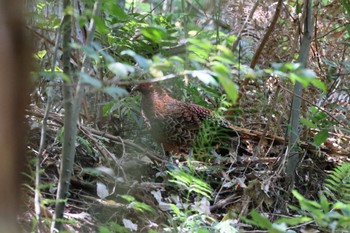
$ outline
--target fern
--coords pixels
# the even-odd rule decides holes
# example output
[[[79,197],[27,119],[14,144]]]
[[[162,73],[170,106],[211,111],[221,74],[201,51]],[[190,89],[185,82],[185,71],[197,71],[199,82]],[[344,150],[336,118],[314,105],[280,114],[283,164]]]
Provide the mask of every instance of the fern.
[[[340,201],[349,204],[350,202],[350,163],[344,163],[341,165],[336,167],[329,175],[324,184],[329,190],[327,190],[327,194]]]

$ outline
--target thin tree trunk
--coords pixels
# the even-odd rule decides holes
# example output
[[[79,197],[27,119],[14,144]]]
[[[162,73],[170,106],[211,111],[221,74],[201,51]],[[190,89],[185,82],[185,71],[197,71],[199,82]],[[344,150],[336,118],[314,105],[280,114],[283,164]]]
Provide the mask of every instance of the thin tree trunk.
[[[70,14],[65,14],[62,24],[63,41],[62,45],[63,51],[62,57],[63,67],[63,73],[67,76],[70,81],[64,79],[63,91],[64,101],[65,116],[64,121],[64,132],[63,151],[61,160],[60,171],[60,177],[58,185],[54,218],[52,223],[51,232],[61,231],[62,225],[60,219],[63,219],[64,208],[70,181],[73,168],[74,159],[75,153],[75,140],[74,135],[76,131],[76,122],[73,118],[74,111],[73,100],[73,89],[71,75],[70,65],[71,47],[70,49],[72,20]],[[63,0],[63,8],[72,7],[71,0]]]
[[[66,81],[63,89],[64,93],[65,109],[64,132],[63,152],[61,161],[60,176],[56,200],[56,205],[54,219],[51,230],[52,232],[56,230],[61,231],[62,225],[59,220],[63,218],[65,203],[69,189],[70,180],[73,172],[74,159],[75,155],[75,144],[77,136],[77,123],[79,116],[82,102],[85,92],[84,84],[79,81],[77,86],[75,99],[73,95],[73,88],[72,83]],[[71,34],[71,22],[70,17],[64,19],[63,30],[63,69],[64,73],[70,77],[70,50],[69,46]],[[92,17],[88,31],[86,46],[90,46],[92,41],[95,30],[95,22]],[[93,11],[93,15],[98,15],[101,4],[101,0],[96,0]],[[87,73],[89,64],[87,56],[85,54],[83,62],[82,72]],[[68,0],[64,0],[64,6],[66,7],[70,4]]]
[[[291,189],[293,185],[295,179],[295,175],[297,167],[301,159],[301,155],[298,149],[297,143],[299,136],[300,129],[299,128],[299,122],[301,113],[301,100],[300,96],[302,96],[302,85],[300,82],[296,82],[294,87],[293,96],[290,115],[290,128],[287,135],[289,140],[288,145],[288,156],[286,168],[286,184],[289,189]],[[305,8],[306,14],[304,26],[304,34],[301,42],[300,53],[297,62],[301,63],[306,68],[312,37],[312,32],[313,28],[312,23],[312,0],[305,0]]]

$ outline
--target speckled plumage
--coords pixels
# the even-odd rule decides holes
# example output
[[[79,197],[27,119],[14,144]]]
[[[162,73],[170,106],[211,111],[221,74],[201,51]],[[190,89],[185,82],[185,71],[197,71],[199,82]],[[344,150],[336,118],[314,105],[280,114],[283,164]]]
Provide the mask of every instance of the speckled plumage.
[[[152,136],[156,142],[161,143],[166,151],[179,152],[185,151],[189,148],[192,147],[201,125],[205,120],[213,116],[212,111],[204,107],[198,105],[182,102],[173,98],[164,90],[154,84],[146,83],[138,85],[135,89],[142,93],[142,101],[141,105],[142,109],[142,114],[145,121],[150,130]],[[225,124],[230,124],[225,121],[224,120]]]

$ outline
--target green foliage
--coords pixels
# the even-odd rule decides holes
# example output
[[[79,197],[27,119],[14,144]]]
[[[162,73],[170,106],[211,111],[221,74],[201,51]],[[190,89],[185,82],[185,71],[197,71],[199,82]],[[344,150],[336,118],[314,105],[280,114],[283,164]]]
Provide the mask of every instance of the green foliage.
[[[350,204],[350,163],[343,163],[332,170],[325,181],[324,185],[328,188],[327,194],[336,199],[344,203],[349,204]]]
[[[276,64],[276,63],[272,65],[272,69],[267,69],[266,72],[271,73],[278,76],[282,78],[286,78],[294,83],[299,81],[306,89],[310,84],[326,93],[326,87],[324,83],[320,80],[312,70],[303,68],[301,64],[297,63],[292,63]],[[319,147],[328,137],[328,133],[333,125],[332,122],[329,122],[325,113],[320,111],[315,107],[310,107],[310,115],[306,118],[301,118],[300,122],[310,129],[318,129],[318,133],[314,137],[314,144]]]
[[[227,123],[225,119],[221,118],[219,114],[215,114],[213,117],[204,121],[199,129],[199,133],[197,137],[196,136],[196,141],[194,146],[194,150],[199,157],[201,161],[209,161],[213,156],[211,151],[218,148],[222,149],[231,150],[232,148],[231,141],[232,143],[232,135],[235,133],[230,129],[224,128]]]
[[[116,86],[119,81],[131,83],[137,80],[168,77],[177,77],[179,82],[186,80],[189,84],[183,91],[181,97],[190,96],[197,103],[207,107],[218,102],[219,116],[236,101],[238,94],[236,82],[247,77],[254,78],[260,71],[253,71],[246,66],[238,63],[237,56],[230,47],[236,38],[221,31],[209,30],[193,23],[196,14],[181,11],[182,0],[173,0],[175,10],[169,14],[159,14],[160,2],[155,2],[154,10],[149,1],[139,2],[130,0],[125,2],[129,10],[122,9],[115,1],[102,1],[101,14],[97,16],[92,16],[93,1],[83,1],[85,8],[81,13],[72,8],[64,9],[64,13],[72,15],[81,27],[86,26],[94,19],[96,26],[94,41],[90,46],[80,44],[79,38],[71,45],[74,50],[75,62],[72,62],[72,69],[80,71],[82,66],[76,61],[82,61],[80,54],[87,56],[89,63],[89,73],[77,72],[71,77],[63,73],[57,61],[53,73],[47,64],[37,75],[44,81],[56,78],[68,81],[73,86],[77,80],[89,88],[89,99],[96,91],[104,93],[102,100],[108,103],[103,106],[103,116],[114,114],[119,119],[126,117],[132,118],[139,123],[132,110],[138,97],[130,97],[124,87]],[[256,212],[252,212],[248,222],[271,232],[287,232],[287,225],[293,226],[314,219],[325,228],[332,229],[330,225],[344,226],[349,210],[348,206],[340,203],[333,205],[321,196],[320,203],[309,201],[295,194],[300,202],[303,216],[288,218],[282,218],[273,223]],[[59,3],[53,1],[37,0],[34,7],[35,25],[39,32],[49,32],[48,36],[41,35],[45,44],[34,55],[36,62],[51,64],[54,49],[49,46],[61,24],[62,15],[52,14],[49,9],[57,7]],[[175,230],[178,225],[193,232],[237,232],[232,219],[219,222],[208,215],[192,209],[188,205],[183,208],[171,204]],[[169,172],[172,182],[185,192],[188,202],[199,197],[211,198],[213,189],[194,172],[183,169],[177,169]],[[267,71],[293,82],[299,81],[306,87],[312,85],[325,92],[325,86],[311,70],[302,68],[300,64],[288,63],[284,64],[275,64]],[[309,128],[318,130],[313,142],[318,146],[325,141],[333,123],[327,120],[326,115],[315,108],[310,108],[310,115],[300,121]],[[334,196],[347,203],[349,196],[348,168],[340,168],[332,173],[327,181],[326,186],[332,191]],[[222,136],[218,126],[220,122],[207,121],[203,126],[197,146],[199,151],[209,150],[215,147],[212,143]],[[129,195],[121,196],[129,203],[129,207],[141,213],[155,213],[154,209]],[[128,229],[115,223],[111,223],[106,226],[100,227],[98,232],[129,232]],[[77,141],[87,154],[93,154],[92,146],[86,138],[78,137]],[[187,51],[173,53],[172,46],[178,46],[184,37]],[[335,74],[339,69],[337,62],[324,59],[322,61],[331,68]],[[202,5],[211,4],[208,0],[191,1],[197,9],[204,9]],[[286,4],[295,4],[296,13],[302,13],[301,4],[292,1]],[[58,141],[63,142],[63,127],[57,133]],[[349,2],[341,0],[345,10],[349,13]],[[40,189],[51,188],[52,184],[40,185]],[[43,200],[43,204],[51,204],[50,200]],[[252,57],[253,50],[248,51]],[[223,89],[226,95],[222,95]]]
[[[239,233],[239,230],[235,227],[235,223],[234,220],[230,219],[226,220],[225,220],[218,223],[213,226],[214,230],[214,232],[219,233]]]
[[[41,50],[39,51],[35,54],[34,55],[35,58],[39,60],[43,59],[44,57],[47,53],[47,51],[45,50]]]
[[[319,79],[317,78],[316,74],[312,70],[305,68],[299,63],[285,63],[281,64],[277,63],[273,63],[275,64],[272,64],[272,69],[268,69],[264,70],[268,73],[271,73],[278,76],[282,78],[287,78],[294,83],[296,82],[296,81],[301,83],[305,88],[309,86],[310,84],[318,88],[324,92],[326,92],[326,87],[324,83]]]
[[[99,232],[100,233],[112,233],[116,232],[121,233],[128,233],[131,231],[127,228],[119,225],[119,224],[112,222],[110,223],[106,226],[100,226],[98,230]]]
[[[310,129],[314,129],[318,130],[317,134],[314,137],[314,145],[319,146],[328,139],[328,132],[332,130],[332,128],[336,123],[327,119],[327,114],[321,111],[316,107],[313,106],[309,108],[309,113],[307,118],[302,118],[301,117],[300,122],[308,128]]]
[[[300,207],[290,207],[297,211],[301,216],[287,217],[283,217],[278,219],[273,223],[266,217],[262,215],[255,211],[253,211],[249,214],[249,218],[245,217],[240,217],[246,222],[266,230],[270,233],[296,232],[288,229],[288,226],[294,226],[314,220],[316,224],[327,232],[334,232],[337,230],[350,230],[350,204],[346,204],[339,202],[333,203],[329,202],[324,195],[320,195],[320,199],[319,202],[311,200],[305,198],[295,190],[292,191],[293,194],[299,202]]]
[[[86,154],[91,156],[93,152],[93,150],[92,146],[88,140],[80,136],[77,136],[77,143],[85,150]],[[60,144],[63,144],[63,142],[64,136],[63,138],[64,133],[64,129],[62,126],[57,132],[56,138]]]
[[[204,69],[200,72],[196,72],[193,76],[198,78],[198,79],[206,84],[210,83],[216,87],[219,83],[223,87],[226,93],[233,103],[235,102],[238,96],[238,89],[233,81],[232,68],[231,66],[237,63],[236,58],[232,51],[223,45],[213,45],[210,41],[203,39],[204,40],[196,39],[189,39],[190,44],[187,49],[189,54],[188,58],[190,61],[190,66],[199,69],[200,67]],[[209,70],[206,68],[209,67]]]
[[[215,219],[212,218],[206,214],[202,213],[200,213],[186,209],[183,211],[179,209],[176,205],[172,204],[171,203],[171,207],[173,212],[173,217],[169,217],[169,220],[172,225],[172,228],[175,229],[179,228],[185,231],[186,232],[199,232],[208,233],[213,231],[210,231],[211,227],[207,226],[209,221],[210,222],[215,222]]]
[[[350,5],[349,1],[345,0],[342,0],[340,1],[344,8],[344,10],[349,18],[350,14]],[[349,29],[348,24],[346,28],[347,29],[348,37],[350,34],[350,27]]]
[[[350,230],[350,204],[345,204],[340,202],[332,203],[328,201],[324,195],[320,195],[320,201],[318,202],[306,199],[300,194],[294,190],[293,195],[298,199],[300,207],[299,211],[303,216],[307,216],[314,220],[319,226],[332,232],[336,230]]]
[[[295,232],[287,230],[287,226],[285,222],[281,222],[277,223],[277,221],[274,223],[273,223],[266,217],[257,212],[258,211],[253,210],[249,215],[250,218],[245,217],[241,217],[243,220],[249,224],[259,227],[259,228],[267,230],[270,233],[276,233],[291,232]]]
[[[209,209],[209,201],[206,199],[211,197],[212,190],[210,186],[196,175],[190,174],[190,171],[185,171],[185,167],[168,172],[173,179],[169,181],[177,184],[181,190],[185,190],[186,199],[188,203],[182,203],[170,204],[172,215],[168,220],[172,229],[180,229],[185,232],[201,232],[205,233],[214,232],[238,232],[234,223],[230,220],[220,222],[216,219],[212,218]],[[191,200],[193,197],[196,201],[195,202]]]
[[[180,186],[180,188],[184,188],[188,193],[187,197],[193,192],[209,198],[211,197],[212,189],[207,183],[191,174],[188,173],[182,169],[176,169],[168,172],[173,179],[169,181],[172,182]]]
[[[87,139],[86,139],[82,137],[78,136],[77,138],[77,142],[81,145],[86,152],[86,154],[91,156],[93,154],[93,150],[92,146]]]
[[[130,203],[128,207],[140,212],[146,212],[155,213],[155,210],[150,206],[144,203],[137,201],[136,200],[133,196],[127,195],[122,195],[121,197]]]

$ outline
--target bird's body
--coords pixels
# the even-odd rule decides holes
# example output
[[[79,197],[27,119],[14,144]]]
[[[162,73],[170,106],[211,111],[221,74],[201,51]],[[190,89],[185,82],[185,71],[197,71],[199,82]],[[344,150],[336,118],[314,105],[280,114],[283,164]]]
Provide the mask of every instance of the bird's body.
[[[206,108],[201,106],[180,101],[173,98],[164,90],[153,84],[147,83],[138,85],[136,89],[142,93],[142,114],[148,127],[150,128],[151,134],[155,141],[162,144],[166,151],[179,152],[185,151],[189,148],[192,147],[199,132],[199,130],[204,121],[211,118],[213,115],[212,111]]]

